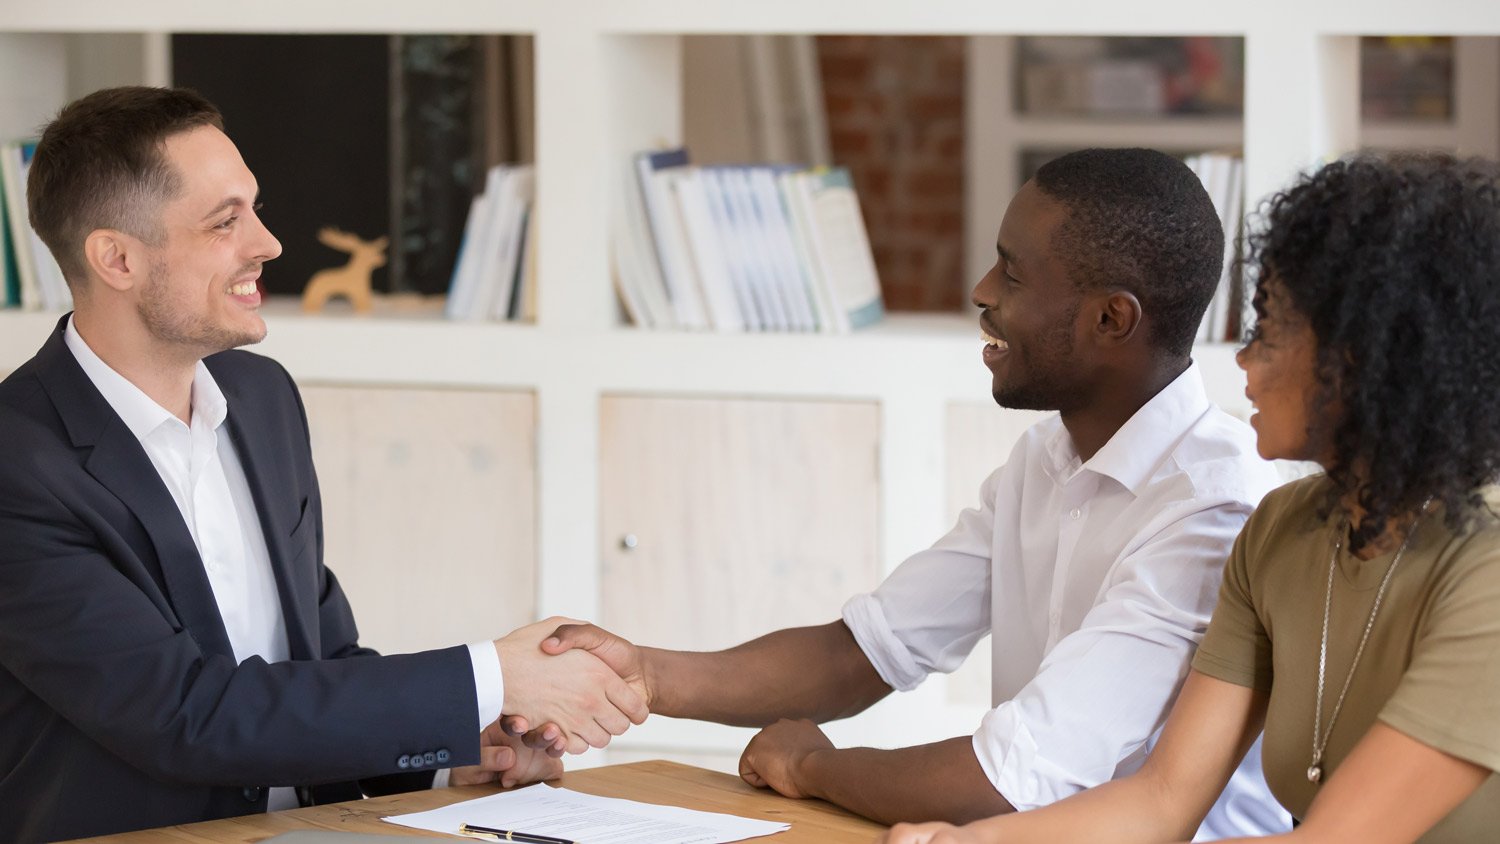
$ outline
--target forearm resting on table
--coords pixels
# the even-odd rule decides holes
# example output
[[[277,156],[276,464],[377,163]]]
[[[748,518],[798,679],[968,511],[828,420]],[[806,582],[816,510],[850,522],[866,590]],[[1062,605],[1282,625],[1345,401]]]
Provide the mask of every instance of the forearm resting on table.
[[[885,824],[909,821],[943,820],[952,823],[964,823],[1015,811],[1009,802],[996,790],[981,767],[972,747],[972,737],[962,736],[930,744],[892,750],[856,748],[816,751],[805,759],[801,776],[811,794]]]
[[[724,651],[705,653],[644,649],[654,689],[653,712],[666,716],[711,721],[739,726],[765,726],[781,718],[805,718],[820,722],[856,715],[893,691],[880,677],[841,620],[826,625],[780,630]]]
[[[975,822],[968,829],[980,834],[980,841],[997,842],[1109,841],[1118,844],[1160,844],[1164,841],[1189,841],[1201,819],[1190,817],[1149,778],[1138,774],[1097,786],[1051,805],[1024,812],[1016,812]]]

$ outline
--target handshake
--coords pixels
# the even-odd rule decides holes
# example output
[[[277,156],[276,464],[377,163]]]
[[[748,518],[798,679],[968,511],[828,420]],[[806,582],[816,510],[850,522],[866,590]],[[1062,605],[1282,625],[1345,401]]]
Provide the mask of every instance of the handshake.
[[[525,735],[527,747],[547,750],[552,757],[606,746],[612,737],[623,734],[631,725],[643,723],[654,699],[640,648],[593,625],[557,616],[518,629],[494,643],[502,669],[504,688],[502,730],[513,736]]]

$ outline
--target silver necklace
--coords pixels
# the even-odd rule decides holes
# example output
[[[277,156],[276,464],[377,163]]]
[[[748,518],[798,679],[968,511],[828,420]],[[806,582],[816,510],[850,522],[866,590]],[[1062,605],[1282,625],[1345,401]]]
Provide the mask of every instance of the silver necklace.
[[[1347,529],[1347,523],[1342,523],[1337,531],[1329,564],[1320,646],[1315,719],[1312,741],[1312,762],[1306,772],[1309,782],[1319,783],[1323,772],[1322,765],[1323,754],[1371,631],[1388,585],[1417,527],[1415,521],[1404,537],[1380,584],[1351,665],[1330,717],[1326,733],[1321,727],[1331,608],[1331,593],[1337,556],[1341,548],[1343,535]],[[1418,519],[1424,514],[1430,502],[1429,497],[1418,511]]]

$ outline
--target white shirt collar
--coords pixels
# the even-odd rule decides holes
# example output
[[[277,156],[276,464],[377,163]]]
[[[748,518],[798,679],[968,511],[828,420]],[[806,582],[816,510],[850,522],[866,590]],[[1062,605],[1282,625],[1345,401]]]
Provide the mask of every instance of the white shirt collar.
[[[1149,480],[1177,442],[1211,407],[1203,386],[1199,367],[1194,361],[1188,368],[1147,402],[1085,463],[1080,466],[1078,453],[1065,426],[1059,424],[1044,447],[1053,464],[1051,473],[1060,482],[1065,482],[1079,467],[1112,478],[1134,494]]]
[[[137,439],[143,440],[163,424],[176,419],[171,412],[162,407],[136,386],[105,363],[88,345],[77,331],[70,315],[65,330],[65,343],[87,376]],[[217,429],[227,417],[227,400],[201,359],[196,365],[191,394],[191,407],[195,418],[201,417],[213,429]]]

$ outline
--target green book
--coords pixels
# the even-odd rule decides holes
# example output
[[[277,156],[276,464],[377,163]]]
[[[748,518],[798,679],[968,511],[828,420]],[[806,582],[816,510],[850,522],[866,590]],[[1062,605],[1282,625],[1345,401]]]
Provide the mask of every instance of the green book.
[[[18,307],[20,303],[20,283],[19,268],[16,261],[16,250],[11,236],[6,203],[0,200],[0,307]]]

